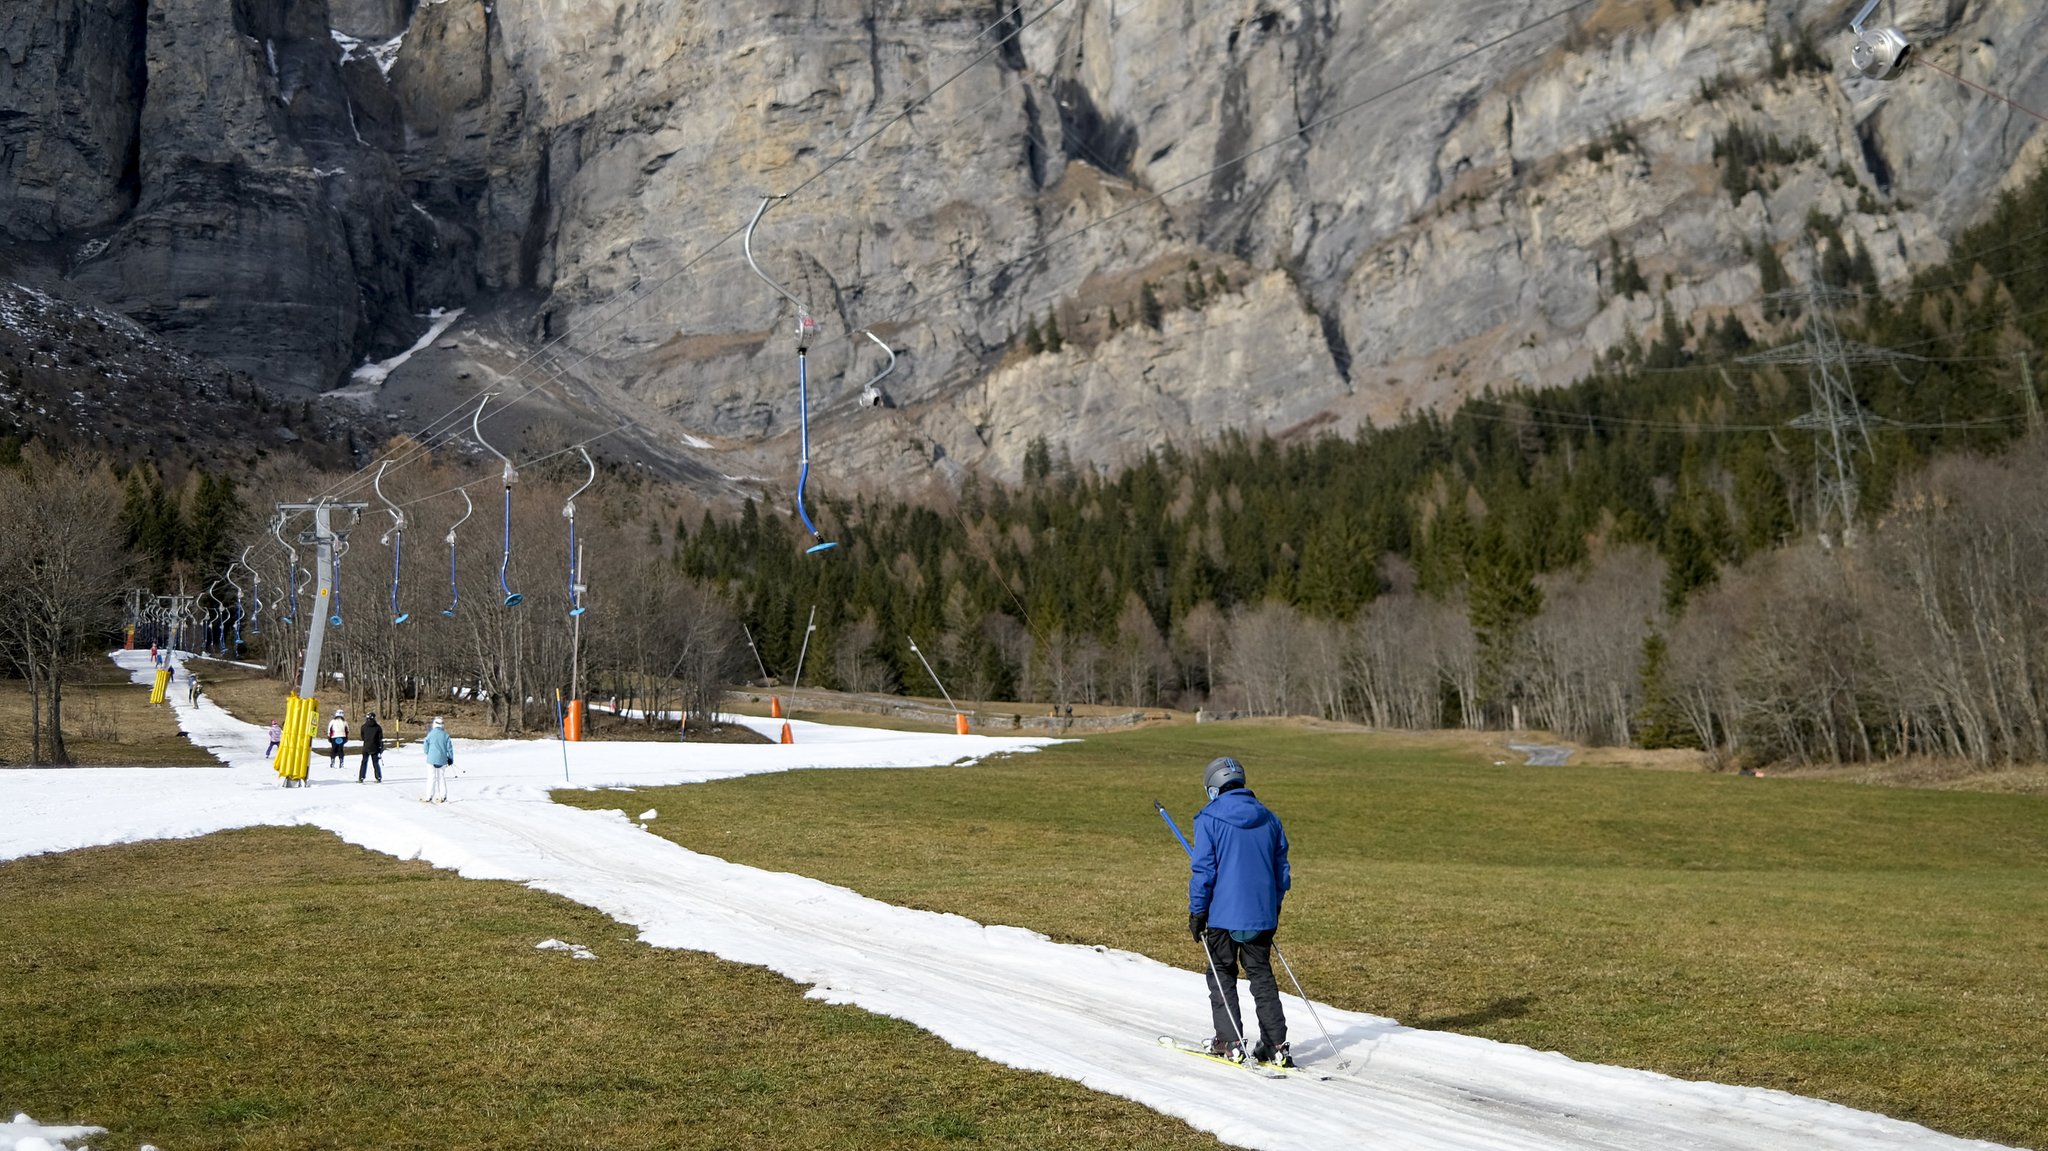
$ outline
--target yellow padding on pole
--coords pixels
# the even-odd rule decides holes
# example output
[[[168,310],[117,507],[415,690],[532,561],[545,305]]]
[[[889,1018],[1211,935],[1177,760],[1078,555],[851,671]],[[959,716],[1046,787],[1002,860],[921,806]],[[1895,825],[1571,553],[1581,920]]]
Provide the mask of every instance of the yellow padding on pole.
[[[317,713],[317,700],[299,697],[294,691],[288,698],[286,716],[282,725],[280,741],[273,763],[274,770],[287,781],[304,781],[308,776],[311,745]]]
[[[173,675],[169,669],[159,668],[156,672],[149,703],[154,704],[166,704],[168,688]]]

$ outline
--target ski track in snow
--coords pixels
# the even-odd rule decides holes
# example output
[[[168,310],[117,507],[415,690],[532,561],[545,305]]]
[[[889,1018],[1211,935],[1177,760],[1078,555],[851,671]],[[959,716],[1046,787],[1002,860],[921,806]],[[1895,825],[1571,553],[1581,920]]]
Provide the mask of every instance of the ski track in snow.
[[[547,792],[563,785],[562,745],[548,741],[462,741],[446,805],[421,805],[426,771],[416,743],[385,754],[385,785],[359,785],[315,754],[310,788],[283,790],[264,756],[265,730],[234,719],[203,696],[195,708],[175,686],[171,694],[183,730],[227,767],[19,770],[0,773],[0,858],[262,825],[313,825],[373,851],[555,893],[637,927],[644,942],[766,967],[809,987],[808,996],[902,1018],[965,1050],[1006,1065],[1058,1075],[1172,1115],[1239,1146],[1291,1151],[1307,1145],[1373,1146],[1431,1151],[1725,1151],[1996,1147],[1940,1134],[1918,1125],[1774,1090],[1685,1081],[1466,1036],[1406,1028],[1389,1019],[1317,1004],[1341,1051],[1333,1058],[1300,999],[1285,997],[1297,1057],[1331,1070],[1350,1061],[1332,1080],[1266,1080],[1159,1047],[1159,1035],[1203,1036],[1209,1023],[1202,976],[1126,952],[1051,942],[1036,932],[888,905],[812,879],[732,864],[646,833],[619,812],[592,812],[551,803]],[[1047,745],[1051,740],[901,733],[793,722],[794,745],[579,744],[568,747],[573,787],[646,787],[795,769],[932,766]],[[142,684],[151,676],[147,652],[113,653]],[[772,737],[783,721],[737,718]]]

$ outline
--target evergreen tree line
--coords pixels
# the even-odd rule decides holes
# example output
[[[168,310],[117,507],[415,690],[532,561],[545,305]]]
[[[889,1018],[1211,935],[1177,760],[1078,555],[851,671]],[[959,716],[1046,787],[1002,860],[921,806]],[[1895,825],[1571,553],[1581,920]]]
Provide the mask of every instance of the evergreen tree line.
[[[1733,313],[1677,318],[1669,307],[1586,378],[1558,390],[1489,392],[1446,416],[1428,412],[1395,426],[1286,444],[1229,433],[1195,449],[1165,445],[1114,477],[1079,468],[1035,443],[1016,486],[970,480],[952,503],[929,507],[881,497],[822,500],[837,553],[805,556],[790,518],[748,503],[737,516],[676,525],[675,561],[684,574],[726,590],[770,674],[788,680],[802,651],[806,684],[937,693],[908,644],[915,639],[955,697],[1315,714],[1396,726],[1539,724],[1580,740],[1681,742],[1760,757],[1844,759],[1924,750],[1994,759],[2036,754],[2025,723],[1980,715],[1971,692],[1994,692],[1999,716],[2027,714],[2031,672],[1897,662],[1900,611],[1871,612],[1925,567],[1913,620],[1939,620],[1952,582],[1966,549],[1918,557],[1904,541],[1946,531],[2009,531],[1963,499],[1929,495],[1937,456],[1997,457],[2040,422],[2033,352],[2048,338],[2048,184],[2037,178],[1956,241],[1951,259],[1890,296],[1876,293],[1868,253],[1833,220],[1815,215],[1801,244],[1754,247],[1760,269],[1783,284],[1815,275],[1847,296],[1830,315],[1847,340],[1903,353],[1850,372],[1869,437],[1852,436],[1860,520],[1847,535],[1824,519],[1829,471],[1820,435],[1792,426],[1812,405],[1803,368],[1742,364],[1741,352],[1797,342],[1809,320],[1796,297],[1772,301],[1755,332]],[[2027,484],[2039,457],[2032,450],[1980,466],[2000,483]],[[1797,656],[1770,645],[1802,634],[1821,646]],[[2012,555],[2024,555],[2022,526],[2010,525]],[[1944,680],[1911,683],[1907,665]],[[1824,653],[1834,676],[1807,674]]]

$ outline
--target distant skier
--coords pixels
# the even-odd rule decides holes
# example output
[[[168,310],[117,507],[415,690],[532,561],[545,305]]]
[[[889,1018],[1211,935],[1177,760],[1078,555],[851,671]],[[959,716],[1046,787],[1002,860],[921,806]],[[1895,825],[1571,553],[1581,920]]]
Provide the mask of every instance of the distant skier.
[[[348,726],[343,709],[337,709],[327,728],[327,737],[330,742],[330,769],[340,769],[344,767],[345,754],[344,749],[348,734]]]
[[[281,721],[273,719],[270,724],[268,730],[268,745],[265,753],[265,758],[270,758],[281,742],[282,734],[282,725]]]
[[[1224,756],[1207,765],[1204,783],[1211,802],[1196,816],[1189,889],[1189,930],[1206,948],[1211,964],[1209,985],[1213,1024],[1212,1054],[1292,1066],[1287,1040],[1286,1024],[1271,964],[1272,947],[1282,903],[1290,885],[1288,845],[1280,820],[1245,787],[1245,772],[1237,760]],[[1251,987],[1259,1028],[1257,1043],[1246,1053],[1239,1043],[1245,1037],[1236,981],[1240,963]]]
[[[434,717],[423,741],[423,749],[430,771],[430,790],[428,796],[422,798],[422,802],[446,802],[447,796],[445,769],[453,765],[452,741],[445,728],[442,717]]]
[[[384,745],[383,731],[373,711],[366,715],[360,734],[362,755],[357,782],[364,783],[366,774],[374,770],[376,782],[381,783],[381,754]]]

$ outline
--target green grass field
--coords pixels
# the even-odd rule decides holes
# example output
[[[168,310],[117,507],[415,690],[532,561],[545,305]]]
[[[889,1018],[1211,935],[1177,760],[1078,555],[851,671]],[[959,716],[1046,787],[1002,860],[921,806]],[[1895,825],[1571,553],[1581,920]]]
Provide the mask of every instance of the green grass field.
[[[0,1106],[47,1121],[107,1126],[97,1151],[156,1145],[174,1151],[214,1148],[943,1148],[1214,1148],[1217,1143],[1174,1120],[1069,1082],[985,1063],[897,1020],[805,1000],[796,985],[762,970],[637,944],[633,931],[589,909],[515,885],[478,881],[364,852],[314,829],[258,829],[0,863]],[[533,947],[550,936],[593,948],[594,962]]]
[[[1164,727],[1100,738],[972,767],[917,771],[805,772],[650,791],[557,793],[579,807],[661,808],[654,832],[738,862],[815,876],[891,902],[1039,929],[1056,938],[1119,946],[1195,970],[1202,960],[1184,933],[1185,856],[1150,807],[1157,796],[1185,826],[1201,804],[1200,769],[1215,753],[1237,754],[1290,831],[1296,880],[1280,940],[1316,998],[1398,1019],[1686,1077],[1785,1088],[1999,1142],[2048,1146],[2048,799],[1624,769],[1499,767],[1476,745],[1246,725]],[[1298,1042],[1315,1034],[1310,1020],[1294,1019]]]

